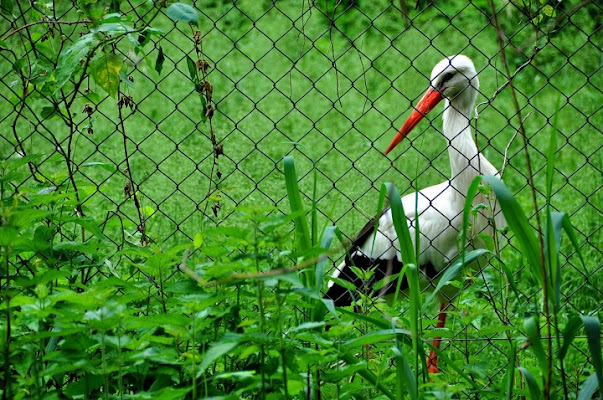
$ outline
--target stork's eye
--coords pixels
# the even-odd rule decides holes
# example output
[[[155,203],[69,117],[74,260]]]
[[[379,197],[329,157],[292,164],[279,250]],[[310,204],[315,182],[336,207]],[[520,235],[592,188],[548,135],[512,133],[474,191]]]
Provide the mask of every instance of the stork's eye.
[[[448,73],[447,73],[443,76],[442,81],[443,82],[445,82],[451,79],[454,75],[454,74],[450,72]]]

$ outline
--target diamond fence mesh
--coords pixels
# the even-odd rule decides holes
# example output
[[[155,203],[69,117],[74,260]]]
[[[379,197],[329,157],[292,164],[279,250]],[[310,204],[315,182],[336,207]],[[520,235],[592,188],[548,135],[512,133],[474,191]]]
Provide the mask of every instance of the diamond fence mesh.
[[[81,214],[107,215],[102,229],[121,226],[111,238],[117,252],[126,241],[168,244],[190,240],[205,226],[237,223],[236,206],[272,206],[282,213],[289,211],[282,171],[282,156],[294,155],[300,174],[300,191],[309,201],[313,196],[313,170],[317,172],[316,199],[321,218],[330,220],[350,239],[374,214],[382,182],[394,182],[403,194],[449,179],[450,170],[446,145],[441,134],[441,115],[435,115],[388,157],[382,155],[387,145],[429,83],[430,69],[445,56],[462,53],[473,59],[481,83],[476,116],[472,122],[479,149],[498,169],[505,164],[504,179],[526,209],[531,209],[531,197],[519,123],[523,119],[539,205],[544,203],[547,146],[556,113],[559,133],[552,206],[569,214],[590,267],[585,273],[571,247],[564,247],[562,270],[569,282],[561,290],[565,308],[601,312],[601,213],[603,97],[601,6],[596,2],[492,2],[383,2],[331,1],[196,2],[198,29],[167,18],[167,2],[106,2],[139,23],[151,20],[156,31],[114,31],[114,39],[103,43],[117,53],[121,82],[113,94],[89,78],[70,77],[74,84],[58,90],[70,100],[67,107],[54,101],[46,84],[36,82],[58,70],[53,58],[44,58],[78,42],[82,34],[90,31],[91,23],[69,2],[44,3],[31,1],[2,2],[0,34],[2,41],[0,129],[2,159],[39,155],[29,163],[32,174],[24,178],[22,186],[39,180],[59,186],[76,176]],[[497,345],[496,333],[475,338],[473,356]],[[504,47],[518,101],[515,109],[499,47]],[[467,347],[466,332],[458,331],[446,340],[451,347]],[[80,65],[89,62],[89,49],[71,52]],[[500,31],[495,30],[491,5],[497,14]],[[142,53],[134,51],[135,45],[145,42]],[[102,265],[91,274],[107,274]],[[21,102],[24,93],[35,101]],[[67,164],[70,177],[60,173]],[[20,79],[25,77],[30,86],[24,88]],[[471,327],[479,332],[479,320]],[[37,65],[27,64],[35,56]]]

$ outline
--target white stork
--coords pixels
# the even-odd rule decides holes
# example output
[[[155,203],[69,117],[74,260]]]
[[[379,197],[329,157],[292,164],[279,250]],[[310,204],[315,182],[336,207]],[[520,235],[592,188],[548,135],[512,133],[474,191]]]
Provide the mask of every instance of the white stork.
[[[458,256],[457,237],[462,228],[462,217],[466,193],[471,182],[477,175],[497,175],[497,169],[479,152],[471,134],[470,119],[478,92],[479,84],[475,67],[468,57],[461,55],[448,57],[438,63],[432,71],[429,88],[391,143],[385,153],[389,153],[441,100],[445,100],[443,119],[443,134],[447,140],[451,169],[451,178],[441,183],[421,190],[402,197],[402,201],[411,237],[415,241],[415,221],[418,213],[420,234],[420,254],[417,259],[422,273],[430,282]],[[402,265],[398,239],[393,225],[391,209],[387,209],[380,217],[377,235],[374,235],[375,220],[370,221],[360,232],[349,250],[349,254],[333,273],[333,277],[352,282],[359,291],[368,295],[381,296],[395,292],[396,279],[376,293],[372,289],[374,283],[401,271]],[[336,306],[346,306],[359,298],[354,293],[330,281],[325,297],[333,300]],[[473,233],[486,232],[492,236],[494,232],[485,215],[478,215],[472,224]],[[353,265],[362,270],[374,270],[369,282],[365,282],[352,271]],[[444,327],[446,315],[445,310],[450,300],[443,297],[437,327]],[[437,357],[432,350],[428,360],[428,372],[437,372]],[[498,228],[502,228],[505,224],[502,214],[497,208],[495,220]],[[477,195],[474,204],[487,203],[487,199]],[[441,338],[436,338],[433,343],[439,350]],[[479,247],[484,245],[474,241],[473,245]],[[403,287],[408,284],[404,280]]]

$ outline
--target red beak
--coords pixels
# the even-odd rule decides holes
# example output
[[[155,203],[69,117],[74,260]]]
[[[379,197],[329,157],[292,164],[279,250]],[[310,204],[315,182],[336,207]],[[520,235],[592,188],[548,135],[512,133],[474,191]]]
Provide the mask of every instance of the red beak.
[[[407,135],[423,118],[427,114],[443,99],[442,94],[432,87],[430,87],[419,102],[409,117],[400,129],[387,149],[385,153],[386,155],[404,139]]]

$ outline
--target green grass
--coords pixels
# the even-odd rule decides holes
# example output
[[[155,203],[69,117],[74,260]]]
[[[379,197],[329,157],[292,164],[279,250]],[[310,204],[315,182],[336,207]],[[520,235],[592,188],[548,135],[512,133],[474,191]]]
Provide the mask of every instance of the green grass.
[[[477,1],[465,8],[457,5],[410,12],[414,22],[408,27],[396,8],[361,1],[358,9],[337,8],[334,29],[324,13],[333,13],[334,1],[308,9],[293,1],[273,3],[256,1],[234,5],[211,2],[202,5],[199,28],[203,33],[203,52],[212,67],[209,73],[216,109],[212,127],[226,154],[219,160],[222,207],[214,221],[239,228],[250,225],[248,214],[234,212],[237,207],[275,207],[276,214],[289,212],[283,175],[283,156],[294,155],[306,205],[314,187],[312,168],[318,170],[317,195],[320,227],[327,217],[350,239],[375,211],[382,182],[394,182],[403,194],[412,192],[415,178],[420,188],[441,182],[449,176],[449,163],[441,128],[441,105],[387,158],[382,153],[426,87],[431,69],[443,56],[462,52],[472,58],[480,73],[480,102],[491,96],[504,80],[494,28],[488,24],[489,7],[487,1]],[[569,24],[550,37],[551,41],[515,79],[523,117],[531,112],[525,123],[540,205],[544,205],[547,145],[558,98],[562,96],[558,116],[558,145],[552,207],[568,212],[579,237],[590,274],[589,285],[577,270],[579,263],[567,240],[563,241],[562,271],[567,314],[595,311],[601,318],[600,291],[601,277],[601,176],[602,76],[600,64],[601,37],[595,34],[597,6],[589,5],[574,13]],[[188,75],[185,56],[194,56],[191,30],[162,16],[153,23],[167,34],[160,43],[167,58],[160,76],[152,69],[157,52],[151,43],[145,47],[150,62],[128,67],[135,86],[124,90],[138,104],[136,113],[124,112],[130,162],[143,205],[156,212],[147,222],[147,233],[165,250],[189,240],[214,224],[202,215],[213,159],[208,123],[201,123],[201,106]],[[103,162],[124,171],[124,152],[115,99],[105,98],[94,113],[94,134],[77,134],[74,149],[75,163]],[[134,233],[137,218],[133,203],[122,194],[127,178],[106,168],[80,166],[77,177],[81,187],[88,181],[89,197],[84,205],[87,214],[102,219],[110,211],[118,211],[132,221],[125,229]],[[489,106],[481,109],[478,121],[478,146],[493,164],[501,167],[504,152],[518,125],[508,88]],[[497,337],[501,329],[478,284],[460,295],[445,335],[471,338]],[[504,375],[505,348],[474,339],[446,352],[452,360],[462,363],[466,353],[470,364],[488,364],[474,373],[487,370],[495,382]],[[515,193],[524,210],[532,209],[520,136],[510,144],[504,181]],[[499,3],[501,26],[517,46],[528,43],[534,35],[523,17],[511,4]],[[44,130],[20,119],[16,128],[28,152],[50,158],[55,147],[42,137]],[[13,105],[6,101],[0,105],[1,158],[14,154],[11,125],[16,115]],[[385,370],[390,361],[389,346],[378,342],[375,359],[365,359],[373,371]],[[16,77],[8,63],[2,63],[2,96],[11,99],[10,84]],[[270,330],[300,325],[297,313],[286,314],[279,322],[268,322]],[[520,253],[509,247],[502,252],[516,272],[522,264]],[[40,168],[51,173],[64,173],[64,162],[54,159],[43,162]],[[238,245],[227,245],[216,239],[215,247],[204,245],[204,255],[212,256],[222,248],[239,251]],[[59,120],[44,123],[62,141],[69,133]],[[399,312],[382,304],[368,312],[376,319]],[[85,124],[84,101],[78,99],[72,108],[81,127]],[[516,274],[523,290],[533,293],[527,271]],[[507,54],[513,69],[526,60],[508,47]],[[122,237],[115,217],[106,233],[117,241]],[[500,279],[494,270],[486,270],[485,278],[496,287]],[[583,364],[567,362],[568,373],[579,375]],[[40,98],[30,105],[37,113],[49,103]],[[277,296],[266,299],[270,312],[276,311]],[[243,313],[253,327],[254,310],[244,308]],[[523,310],[522,299],[512,299],[511,309]],[[449,379],[437,377],[435,385],[445,390]],[[343,325],[344,337],[354,337],[351,325]],[[23,45],[15,34],[8,43],[16,48]],[[124,39],[117,47],[126,54],[130,45]],[[306,348],[310,359],[325,356]],[[335,384],[326,388],[325,397],[335,393]],[[10,29],[4,19],[0,25],[2,33]],[[206,344],[217,338],[204,332]],[[104,93],[90,81],[92,91]],[[536,361],[528,359],[528,367],[536,367]],[[58,37],[47,43],[58,47]],[[336,361],[332,352],[325,360]],[[44,32],[43,25],[32,29]],[[193,260],[203,262],[202,254]],[[304,335],[299,340],[312,341]]]

